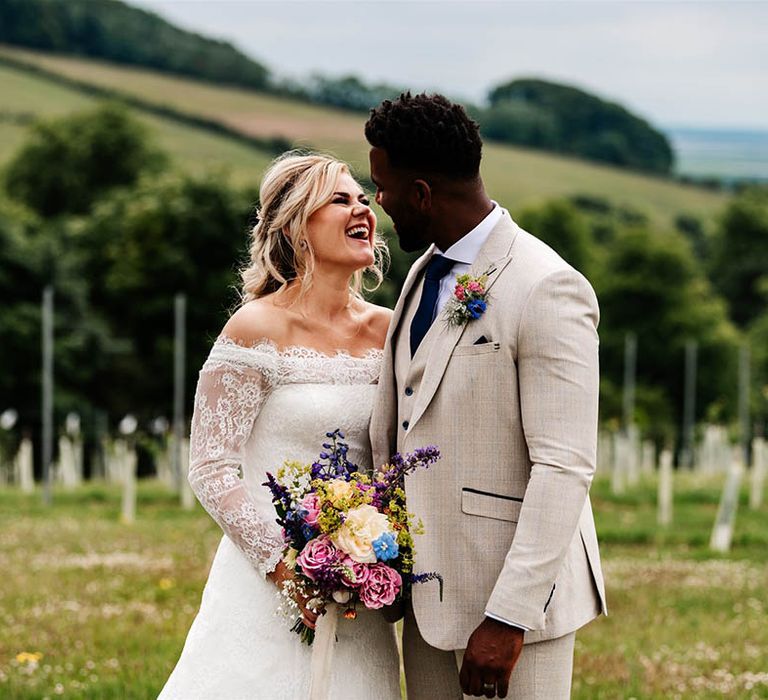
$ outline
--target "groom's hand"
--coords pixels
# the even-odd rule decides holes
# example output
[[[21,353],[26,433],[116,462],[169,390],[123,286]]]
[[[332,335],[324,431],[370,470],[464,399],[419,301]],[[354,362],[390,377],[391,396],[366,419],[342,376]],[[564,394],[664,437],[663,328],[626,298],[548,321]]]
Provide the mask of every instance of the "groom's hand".
[[[522,629],[486,617],[470,636],[464,656],[460,674],[460,681],[463,693],[472,696],[492,698],[497,696],[504,699],[507,695],[511,673],[522,651],[524,634]]]

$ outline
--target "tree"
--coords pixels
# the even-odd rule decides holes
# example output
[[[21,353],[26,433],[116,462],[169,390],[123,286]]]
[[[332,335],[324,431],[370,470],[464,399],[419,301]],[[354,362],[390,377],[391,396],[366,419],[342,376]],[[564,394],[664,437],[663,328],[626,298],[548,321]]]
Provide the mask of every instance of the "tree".
[[[145,128],[119,106],[114,104],[105,104],[96,110],[36,124],[28,140],[9,163],[6,174],[6,189],[11,196],[46,218],[64,214],[83,214],[88,212],[95,201],[115,187],[132,185],[145,173],[157,171],[165,162],[164,156],[150,144]]]
[[[722,419],[733,416],[736,396],[736,359],[740,335],[728,319],[723,301],[714,294],[687,241],[679,234],[672,232],[653,232],[643,228],[629,228],[618,232],[608,251],[605,266],[595,282],[601,307],[601,366],[603,374],[615,387],[622,386],[624,339],[628,332],[636,333],[638,340],[638,408],[646,416],[647,426],[662,435],[666,424],[676,425],[682,413],[684,345],[690,339],[699,343],[698,416]]]
[[[0,310],[0,365],[4,368],[0,375],[0,395],[5,406],[0,406],[0,411],[11,405],[18,410],[20,428],[24,431],[35,430],[40,418],[41,334],[41,300],[43,288],[50,283],[54,287],[55,297],[54,331],[56,388],[55,407],[57,417],[62,418],[67,411],[87,412],[91,405],[87,394],[81,390],[89,374],[93,358],[103,355],[107,342],[104,323],[88,307],[86,301],[86,280],[82,275],[63,222],[46,223],[24,208],[0,197],[0,296],[3,300]]]
[[[715,241],[711,276],[713,282],[729,303],[731,317],[739,326],[746,327],[764,311],[768,302],[768,188],[751,188],[736,196],[728,206],[722,219]]]
[[[568,201],[552,201],[538,208],[530,208],[523,211],[517,219],[521,226],[549,245],[570,264],[589,278],[596,266],[597,251],[592,240],[591,232],[584,217]]]
[[[487,118],[493,133],[499,138],[523,145],[529,145],[655,173],[670,173],[674,162],[674,154],[667,138],[646,121],[617,104],[605,101],[596,96],[571,86],[535,79],[519,79],[498,86],[489,93],[490,109],[486,118],[481,116],[481,124]],[[502,129],[499,122],[506,115],[513,121],[521,121],[520,128],[510,125]],[[529,122],[534,115],[537,128]]]
[[[109,356],[94,357],[84,390],[114,418],[132,412],[145,419],[170,413],[172,394],[173,338],[173,302],[176,292],[187,293],[187,383],[191,389],[210,346],[237,300],[238,268],[247,251],[247,224],[253,200],[228,186],[221,177],[189,178],[170,174],[157,179],[143,181],[131,190],[118,190],[98,204],[89,218],[80,224],[75,239],[84,277],[89,281],[89,303],[108,324],[113,351]]]

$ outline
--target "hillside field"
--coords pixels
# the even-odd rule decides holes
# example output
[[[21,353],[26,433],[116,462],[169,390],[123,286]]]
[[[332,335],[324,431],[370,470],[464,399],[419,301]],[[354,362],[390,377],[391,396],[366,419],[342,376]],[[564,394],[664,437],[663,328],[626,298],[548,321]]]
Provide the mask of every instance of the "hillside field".
[[[367,147],[362,130],[366,116],[245,90],[208,84],[158,73],[77,58],[38,53],[2,45],[0,54],[87,84],[118,91],[156,105],[166,105],[185,113],[207,117],[247,135],[262,137],[284,136],[295,144],[327,150],[350,162],[359,173],[367,174]],[[515,212],[548,199],[578,194],[604,198],[620,206],[646,213],[657,226],[669,227],[680,212],[695,216],[710,228],[727,199],[727,195],[609,167],[524,149],[490,143],[485,146],[483,173],[490,195]],[[170,151],[179,167],[194,172],[204,168],[224,167],[230,170],[235,182],[254,185],[269,157],[258,150],[225,137],[146,114],[141,118],[153,128],[160,145]],[[45,116],[62,114],[91,105],[96,100],[75,88],[62,86],[51,80],[19,69],[0,65],[0,112]],[[23,140],[24,127],[0,120],[0,165]]]

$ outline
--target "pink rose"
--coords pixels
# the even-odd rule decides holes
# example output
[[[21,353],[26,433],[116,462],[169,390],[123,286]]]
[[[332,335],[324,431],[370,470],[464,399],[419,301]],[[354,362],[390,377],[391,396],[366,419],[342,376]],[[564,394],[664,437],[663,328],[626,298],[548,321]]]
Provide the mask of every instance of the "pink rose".
[[[306,576],[312,580],[316,580],[316,573],[321,570],[329,568],[338,560],[339,554],[338,550],[332,544],[328,536],[323,535],[309,541],[297,558],[297,562]]]
[[[465,301],[465,292],[464,288],[460,285],[456,285],[454,292],[454,296],[460,301]]]
[[[469,291],[475,293],[482,294],[484,290],[482,285],[475,281],[473,281],[468,284]]]
[[[353,573],[353,577],[348,576],[342,571],[342,580],[345,585],[351,588],[358,588],[364,584],[369,577],[369,571],[370,565],[354,561],[351,557],[346,556],[341,564],[347,569],[351,569]]]
[[[360,598],[367,609],[377,609],[393,603],[402,586],[402,579],[399,573],[387,565],[381,563],[377,563],[368,567],[368,578],[360,589]]]
[[[300,503],[301,507],[306,513],[303,520],[309,525],[313,526],[317,525],[318,519],[320,512],[320,503],[316,494],[312,493],[303,498]]]

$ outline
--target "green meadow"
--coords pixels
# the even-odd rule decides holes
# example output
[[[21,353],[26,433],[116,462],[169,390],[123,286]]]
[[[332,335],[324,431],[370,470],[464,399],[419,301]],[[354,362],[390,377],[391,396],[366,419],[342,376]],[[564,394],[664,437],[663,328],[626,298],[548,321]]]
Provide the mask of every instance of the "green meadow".
[[[164,105],[184,113],[208,118],[246,135],[260,137],[285,137],[295,144],[327,150],[350,162],[359,173],[367,174],[367,145],[363,133],[364,115],[304,103],[295,100],[181,78],[155,72],[77,58],[37,53],[0,45],[0,54],[82,83],[116,91],[153,105]],[[536,151],[488,143],[485,148],[483,172],[490,194],[514,212],[548,199],[578,195],[594,196],[645,214],[658,226],[671,226],[677,214],[689,214],[701,219],[707,228],[712,225],[727,199],[727,195],[627,171]],[[254,184],[269,158],[255,149],[227,138],[145,115],[144,120],[153,128],[159,143],[170,151],[180,168],[193,171],[213,167],[228,167],[236,182]],[[75,88],[57,85],[54,81],[19,70],[2,67],[0,77],[4,97],[1,109],[44,116],[69,112],[88,105],[94,98],[85,96]],[[22,127],[2,128],[0,124],[0,164],[23,139]]]
[[[154,699],[175,663],[196,610],[220,532],[200,506],[188,513],[177,506],[177,499],[156,481],[141,481],[136,524],[121,524],[119,489],[95,483],[72,493],[57,491],[50,511],[41,506],[40,493],[26,496],[9,489],[0,491],[0,626],[0,697],[12,700],[64,697],[81,700]],[[607,479],[596,480],[592,493],[607,584],[610,615],[592,622],[577,637],[573,697],[578,699],[611,698],[768,698],[768,535],[764,527],[768,510],[749,511],[745,489],[738,514],[732,553],[715,557],[706,549],[723,479],[676,475],[675,525],[665,530],[655,526],[655,483],[648,480],[621,497],[611,495]]]

